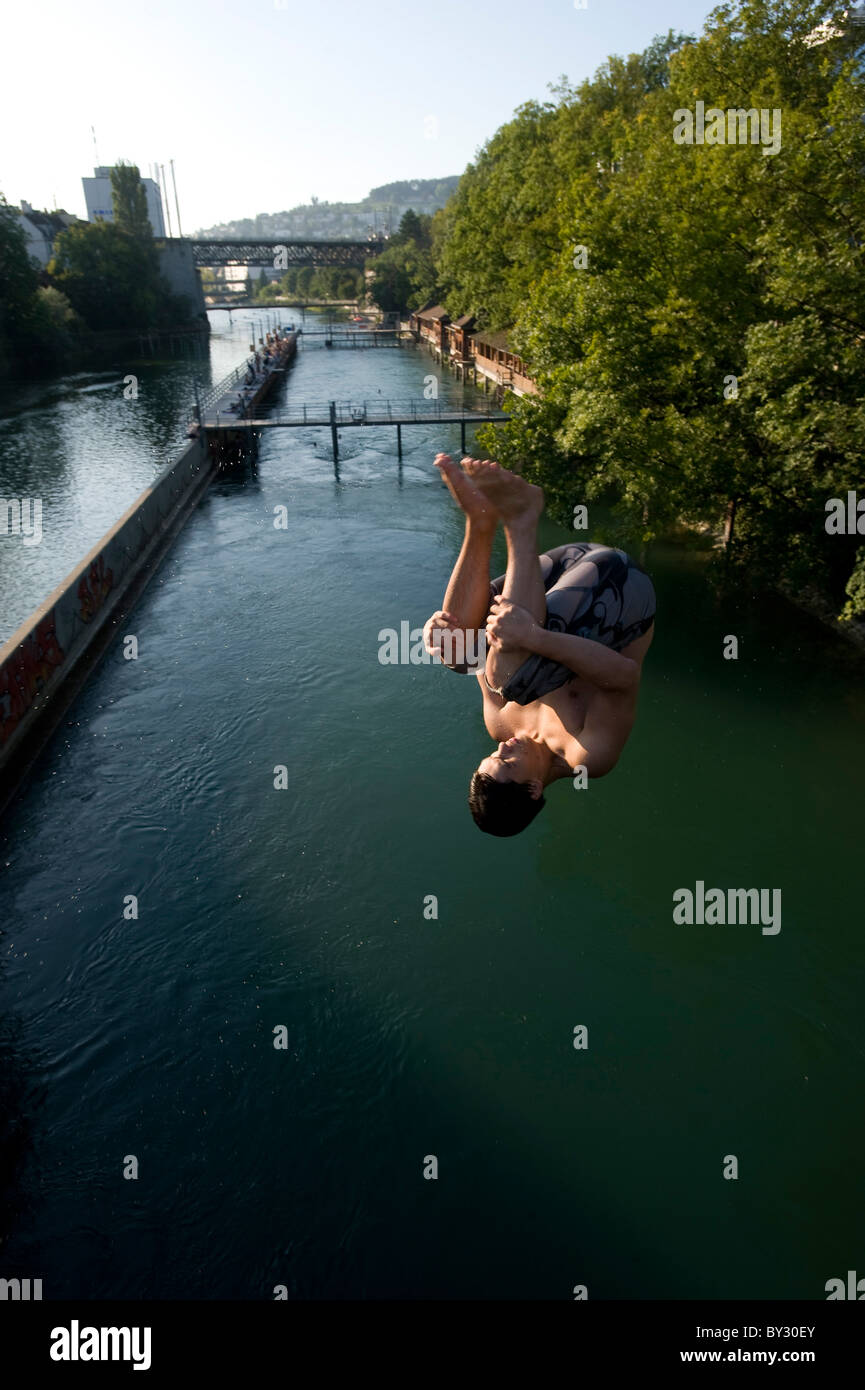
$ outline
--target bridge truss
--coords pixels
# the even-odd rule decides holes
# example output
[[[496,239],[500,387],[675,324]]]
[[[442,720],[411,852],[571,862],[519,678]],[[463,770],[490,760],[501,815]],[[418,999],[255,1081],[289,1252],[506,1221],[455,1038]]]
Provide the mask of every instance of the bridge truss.
[[[264,267],[271,269],[286,269],[291,266],[363,267],[367,260],[378,255],[388,244],[381,238],[367,241],[347,240],[322,241],[312,240],[289,240],[276,238],[248,239],[238,240],[191,240],[194,263],[199,268],[212,268],[242,265]]]

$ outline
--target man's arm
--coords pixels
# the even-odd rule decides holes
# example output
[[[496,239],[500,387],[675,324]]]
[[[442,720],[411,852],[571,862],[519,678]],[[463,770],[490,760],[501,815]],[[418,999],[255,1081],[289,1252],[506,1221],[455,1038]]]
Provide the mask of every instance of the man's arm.
[[[588,777],[594,779],[608,774],[615,767],[633,725],[633,707],[618,701],[605,702],[606,710],[591,711],[589,719],[576,734],[568,728],[568,719],[566,711],[561,714],[563,726],[569,737],[563,754],[571,768],[585,767]]]
[[[631,693],[639,683],[640,669],[637,662],[593,640],[538,628],[537,633],[532,636],[530,650],[563,665],[601,689],[612,692]]]
[[[496,595],[492,601],[486,625],[486,635],[488,640],[485,676],[489,688],[497,693],[502,691],[522,665],[532,654],[530,643],[533,632],[542,630],[534,614],[500,595]]]
[[[487,731],[494,740],[499,741],[509,738],[514,732],[509,722],[502,718],[502,711],[506,703],[502,697],[489,689],[484,678],[483,670],[475,672],[481,691],[483,706],[483,719]]]
[[[503,690],[513,676],[532,653],[528,647],[509,647],[505,649],[491,640],[487,646],[486,652],[485,675],[489,688],[497,693]]]
[[[508,672],[508,680],[528,654],[537,654],[563,665],[599,688],[611,692],[631,693],[639,684],[639,667],[636,662],[599,643],[583,638],[549,631],[540,625],[528,611],[498,596],[493,603],[486,627],[491,649],[489,657],[497,659],[496,671]],[[491,682],[502,689],[503,681],[495,681],[490,675]]]
[[[483,667],[486,654],[486,635],[484,630],[467,630],[460,625],[456,616],[444,610],[439,610],[427,620],[423,630],[423,640],[426,651],[448,668],[458,673],[466,673]]]

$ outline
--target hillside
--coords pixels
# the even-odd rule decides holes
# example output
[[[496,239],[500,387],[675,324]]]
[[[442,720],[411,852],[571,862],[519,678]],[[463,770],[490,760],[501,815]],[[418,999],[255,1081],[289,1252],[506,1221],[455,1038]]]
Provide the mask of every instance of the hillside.
[[[387,234],[395,231],[404,212],[411,209],[419,213],[432,213],[445,204],[457,187],[459,175],[435,179],[401,180],[372,189],[363,201],[352,203],[329,203],[313,198],[311,202],[280,212],[259,214],[253,218],[243,218],[196,231],[195,236],[201,238],[279,237],[366,237],[372,233]]]

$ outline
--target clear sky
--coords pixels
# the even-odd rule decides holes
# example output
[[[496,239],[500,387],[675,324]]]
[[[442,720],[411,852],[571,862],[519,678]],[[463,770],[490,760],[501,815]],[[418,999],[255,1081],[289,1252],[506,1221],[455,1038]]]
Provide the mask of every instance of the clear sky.
[[[548,99],[547,85],[564,73],[574,83],[592,74],[609,54],[640,51],[669,28],[699,35],[713,0],[591,0],[580,10],[573,0],[286,0],[151,0],[145,5],[108,0],[19,0],[4,16],[0,117],[0,190],[12,204],[26,198],[35,208],[58,206],[85,216],[81,179],[97,162],[90,126],[95,128],[100,165],[125,158],[150,175],[150,165],[174,159],[184,234],[233,218],[281,210],[309,200],[356,201],[376,185],[403,178],[429,178],[461,173],[478,148],[527,99]]]

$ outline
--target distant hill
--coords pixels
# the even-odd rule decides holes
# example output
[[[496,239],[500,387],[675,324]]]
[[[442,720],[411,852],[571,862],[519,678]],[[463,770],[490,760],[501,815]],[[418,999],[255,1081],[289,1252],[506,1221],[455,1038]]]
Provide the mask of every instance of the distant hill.
[[[435,179],[400,180],[372,189],[363,201],[355,203],[328,203],[314,199],[309,203],[285,211],[236,220],[198,231],[194,235],[200,239],[284,236],[288,238],[322,238],[367,237],[370,233],[389,234],[395,232],[405,211],[412,209],[419,213],[431,213],[444,206],[456,188],[460,175]]]
[[[439,179],[398,181],[380,186],[371,190],[363,204],[357,205],[373,204],[404,203],[418,211],[434,211],[445,204],[454,192],[459,182],[459,175]],[[421,208],[415,205],[418,199],[435,206]]]

